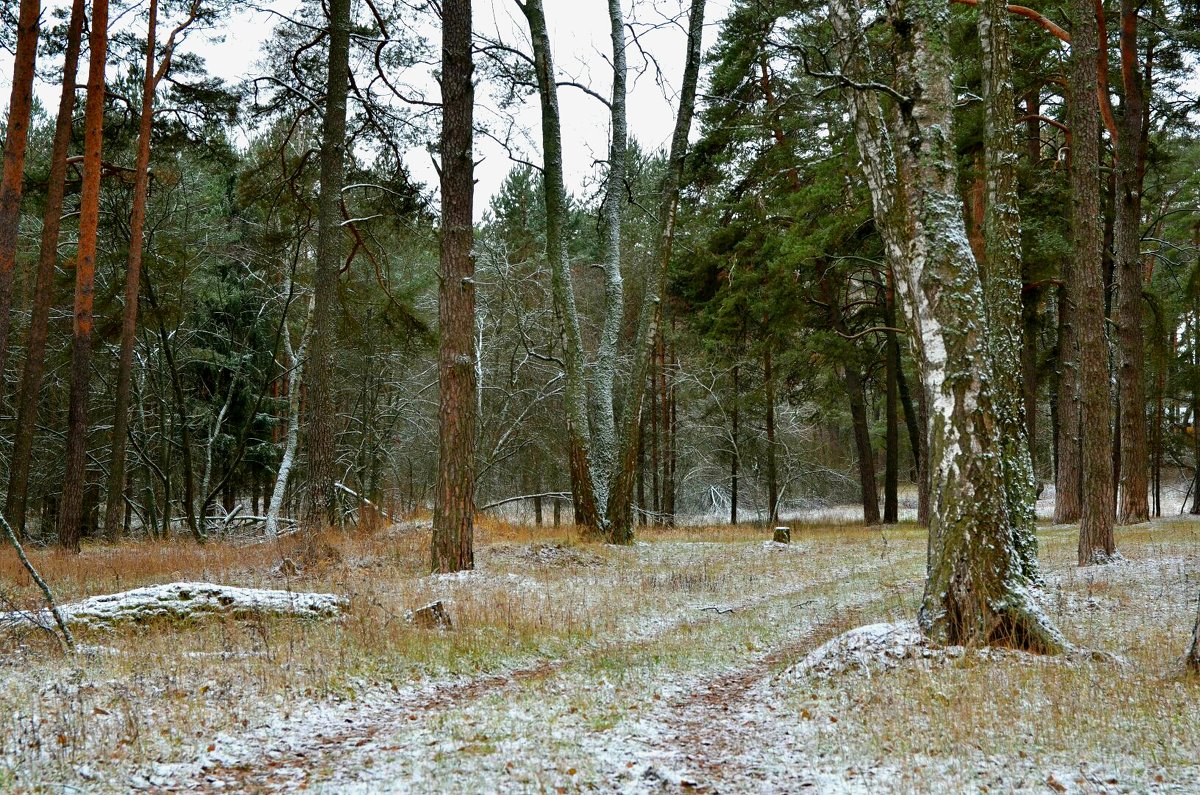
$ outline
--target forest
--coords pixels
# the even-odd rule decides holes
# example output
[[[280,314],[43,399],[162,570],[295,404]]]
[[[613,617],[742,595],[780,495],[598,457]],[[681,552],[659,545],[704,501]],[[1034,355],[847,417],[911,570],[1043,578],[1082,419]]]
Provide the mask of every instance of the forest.
[[[630,0],[9,0],[0,11],[0,93],[6,94],[0,210],[0,791],[709,792],[1200,792],[1200,222],[1200,2],[1186,0]]]

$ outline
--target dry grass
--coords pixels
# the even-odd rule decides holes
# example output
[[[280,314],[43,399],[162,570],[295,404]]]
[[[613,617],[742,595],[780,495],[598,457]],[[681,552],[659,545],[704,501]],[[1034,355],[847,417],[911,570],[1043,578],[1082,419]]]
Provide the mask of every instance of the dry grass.
[[[531,528],[483,518],[476,539],[481,572],[462,576],[428,577],[428,533],[418,528],[322,536],[321,555],[294,578],[270,575],[282,558],[303,559],[298,540],[242,547],[182,542],[87,547],[78,557],[37,549],[33,560],[66,599],[174,580],[199,580],[347,594],[352,608],[341,622],[230,621],[183,627],[131,627],[82,639],[92,650],[80,658],[65,658],[47,637],[29,631],[0,639],[0,790],[85,780],[79,769],[136,771],[155,760],[188,760],[210,743],[327,703],[375,697],[389,688],[555,663],[568,687],[556,697],[603,731],[649,708],[654,682],[724,669],[795,643],[807,648],[855,624],[911,616],[920,596],[925,534],[917,528],[796,527],[788,550],[766,545],[762,528],[645,528],[632,549],[587,542],[572,528]],[[813,742],[827,757],[887,767],[899,759],[940,760],[895,778],[898,790],[926,791],[957,762],[994,754],[1015,760],[1034,750],[1067,763],[1111,754],[1125,776],[1134,764],[1166,766],[1194,758],[1200,745],[1199,683],[1180,679],[1178,663],[1194,612],[1199,534],[1192,523],[1121,532],[1118,545],[1132,562],[1102,570],[1073,568],[1075,534],[1055,529],[1043,535],[1043,559],[1051,578],[1049,609],[1072,641],[1123,655],[1128,664],[1032,661],[1016,656],[989,658],[971,654],[955,665],[933,670],[904,669],[884,682],[850,677],[795,690],[780,703],[794,722],[824,721]],[[455,632],[415,630],[403,612],[437,598],[450,600]],[[36,606],[36,595],[8,555],[0,558],[0,587],[18,604]],[[584,554],[554,564],[500,554],[506,548],[557,543]],[[616,691],[601,698],[588,683],[615,682]],[[521,692],[540,704],[547,697],[532,684]],[[447,729],[474,736],[448,715]],[[768,658],[779,671],[795,658]],[[469,745],[486,758],[490,743]]]

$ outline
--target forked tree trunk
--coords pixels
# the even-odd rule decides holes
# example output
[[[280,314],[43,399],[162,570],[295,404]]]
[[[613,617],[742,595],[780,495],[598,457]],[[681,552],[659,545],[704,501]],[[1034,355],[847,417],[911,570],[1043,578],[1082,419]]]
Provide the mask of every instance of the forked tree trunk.
[[[473,146],[473,84],[471,0],[445,0],[442,7],[442,32],[441,225],[439,307],[439,461],[433,525],[431,570],[437,574],[474,568],[473,541],[477,372],[476,365],[474,258],[472,254],[474,173]]]
[[[930,566],[919,618],[923,630],[939,643],[1004,644],[1045,652],[1060,651],[1066,644],[1031,597],[1006,509],[1003,454],[992,389],[991,362],[979,271],[966,238],[954,164],[953,112],[956,98],[951,84],[950,23],[948,7],[933,0],[920,0],[895,8],[894,29],[901,47],[901,91],[908,97],[898,110],[904,127],[893,136],[886,128],[878,94],[852,89],[849,109],[885,247],[903,241],[895,222],[906,212],[914,235],[906,256],[891,252],[924,387],[930,398],[930,462],[935,503],[930,530]],[[843,74],[855,80],[874,73],[868,61],[861,9],[856,0],[837,0],[831,8]],[[904,157],[908,180],[901,210],[896,156]],[[904,141],[898,150],[892,140]]]
[[[1022,383],[1022,277],[1016,165],[1019,157],[1009,38],[1011,21],[1005,0],[983,0],[978,7],[978,30],[983,52],[983,88],[985,108],[985,208],[983,221],[984,259],[980,264],[989,329],[995,394],[995,408],[1000,426],[1006,507],[1023,574],[1034,582],[1040,582],[1035,510],[1036,495],[1030,440],[1025,422]]]
[[[1099,187],[1100,107],[1094,87],[1100,46],[1093,0],[1071,0],[1072,36],[1068,116],[1073,138],[1070,169],[1073,257],[1071,278],[1067,280],[1067,298],[1077,322],[1079,361],[1080,428],[1082,473],[1079,554],[1080,566],[1106,562],[1116,554],[1113,532],[1111,403],[1109,389],[1108,345],[1105,332],[1104,282]]]
[[[17,534],[24,535],[28,498],[28,484],[33,442],[44,374],[50,309],[52,304],[68,155],[71,138],[78,66],[85,13],[85,0],[74,0],[68,25],[64,62],[64,76],[54,134],[26,357],[20,384],[10,472],[6,501],[6,511]]]
[[[25,162],[32,105],[39,27],[40,4],[39,0],[21,0],[17,24],[17,36],[0,183],[0,406],[5,398],[8,343],[12,312],[12,294]]]
[[[610,540],[619,543],[633,543],[633,531],[631,504],[636,465],[636,456],[644,391],[640,388],[650,373],[654,342],[666,315],[661,300],[666,293],[668,268],[672,257],[679,200],[690,130],[694,113],[699,77],[706,0],[692,0],[688,24],[688,40],[679,102],[668,155],[666,172],[659,187],[658,234],[652,278],[648,280],[639,312],[637,330],[631,350],[633,363],[626,385],[618,427],[620,457],[614,470],[608,474],[611,484],[606,512]],[[674,441],[664,447],[664,511],[674,525],[675,498],[674,493]],[[663,433],[669,441],[675,438],[674,388],[669,396],[664,388],[665,411]],[[663,356],[664,378],[667,361]]]
[[[584,376],[584,349],[566,249],[567,204],[563,180],[561,123],[550,43],[542,0],[530,0],[517,4],[528,22],[540,102],[547,225],[547,258],[551,273],[551,286],[562,342],[565,377],[564,403],[573,498],[578,524],[613,543],[631,543],[633,536],[632,502],[636,477],[644,386],[648,377],[653,344],[662,315],[658,300],[665,290],[666,269],[671,255],[679,190],[698,81],[704,0],[693,0],[689,25],[689,43],[680,102],[665,176],[660,193],[660,230],[654,277],[649,282],[638,315],[638,328],[631,350],[634,367],[625,380],[620,416],[615,421],[615,456],[611,466],[604,467],[596,448],[608,442],[595,439],[589,419],[589,398]],[[623,37],[619,3],[610,4],[615,65],[618,72],[623,61]],[[614,104],[614,137],[622,138],[623,101]],[[617,402],[609,397],[591,401],[594,406],[610,406]],[[612,274],[606,275],[607,292],[616,292]],[[605,247],[620,241],[612,237],[611,218]],[[611,311],[617,304],[610,294],[605,307]],[[613,211],[613,201],[606,198],[606,212]],[[669,433],[670,417],[664,423],[663,434]],[[614,87],[619,93],[623,79],[616,79]],[[603,421],[596,432],[602,434],[607,421]]]
[[[1119,518],[1124,525],[1149,520],[1148,487],[1149,464],[1146,435],[1145,399],[1145,350],[1142,325],[1141,204],[1146,152],[1146,104],[1143,85],[1138,65],[1138,3],[1133,0],[1121,0],[1121,58],[1124,93],[1117,146],[1114,239],[1117,297],[1118,384],[1120,411],[1120,493]]]
[[[81,190],[78,253],[76,269],[74,313],[65,473],[58,517],[58,532],[61,543],[71,551],[79,551],[84,494],[87,473],[86,462],[88,396],[93,318],[93,294],[97,246],[105,91],[105,70],[107,50],[108,0],[93,0],[89,44],[90,49],[85,120],[83,183]]]
[[[320,153],[320,183],[318,199],[311,351],[306,377],[308,480],[304,514],[305,527],[310,531],[337,524],[335,435],[336,413],[332,382],[335,368],[337,283],[345,234],[341,222],[340,206],[344,177],[347,101],[349,82],[349,42],[351,18],[350,0],[329,0],[329,42],[327,79]]]

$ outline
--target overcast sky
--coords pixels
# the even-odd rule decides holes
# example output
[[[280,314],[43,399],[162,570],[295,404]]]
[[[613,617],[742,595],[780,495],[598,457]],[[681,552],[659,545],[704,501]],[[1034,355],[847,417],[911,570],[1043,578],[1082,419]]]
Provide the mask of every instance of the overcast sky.
[[[673,123],[686,45],[685,18],[678,23],[644,34],[641,46],[655,58],[664,78],[661,83],[634,46],[628,49],[630,70],[629,133],[649,151],[668,145]],[[556,68],[561,78],[584,83],[605,96],[611,91],[609,27],[606,0],[544,0]],[[210,73],[234,84],[256,73],[261,47],[279,18],[266,11],[253,11],[244,4],[221,30],[192,33],[183,48],[205,57]],[[609,128],[606,108],[595,99],[573,88],[560,88],[567,189],[582,193],[602,174],[595,163],[606,158]],[[475,28],[485,35],[498,35],[528,50],[523,17],[512,0],[474,0]],[[480,216],[512,165],[504,148],[492,141],[482,138],[475,143],[478,157],[476,214]],[[540,143],[540,118],[536,98],[511,112],[515,129],[525,131],[513,140],[534,163]],[[644,26],[678,16],[685,0],[625,0],[626,20]],[[435,190],[437,178],[425,145],[410,148],[405,159],[415,177]],[[731,0],[707,0],[705,48],[711,47]],[[0,104],[7,106],[11,83],[11,55],[0,52]],[[486,90],[480,88],[477,119],[494,125],[505,120],[492,109]],[[40,83],[37,92],[47,109],[57,107],[58,87]],[[287,15],[298,5],[297,0],[279,0],[259,4]],[[113,25],[144,30],[131,13],[113,20]],[[43,4],[48,9],[65,5],[64,0],[52,0]],[[86,79],[86,63],[81,65],[80,83]],[[169,19],[159,25],[169,30]]]

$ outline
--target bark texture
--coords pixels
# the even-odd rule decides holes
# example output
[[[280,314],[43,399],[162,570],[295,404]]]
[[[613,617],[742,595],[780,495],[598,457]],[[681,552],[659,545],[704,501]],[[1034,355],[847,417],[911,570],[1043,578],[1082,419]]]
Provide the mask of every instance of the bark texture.
[[[1033,601],[1007,510],[1002,443],[995,404],[992,362],[980,274],[966,235],[954,164],[953,113],[956,97],[951,84],[950,21],[946,4],[932,0],[915,0],[892,8],[890,20],[900,48],[900,94],[896,115],[903,128],[889,132],[877,92],[850,90],[850,113],[881,233],[893,263],[924,390],[929,397],[929,458],[934,504],[931,518],[929,572],[918,620],[926,634],[941,643],[1002,644],[1043,652],[1060,651],[1066,643]],[[830,15],[839,38],[842,73],[855,80],[871,73],[857,0],[835,0]],[[911,245],[903,247],[903,226],[896,221],[906,214],[911,223]],[[900,183],[897,158],[908,180]]]
[[[1068,116],[1073,138],[1070,167],[1072,236],[1074,251],[1071,276],[1067,281],[1067,298],[1077,322],[1079,361],[1080,428],[1082,473],[1079,554],[1079,565],[1107,562],[1116,552],[1113,531],[1112,415],[1109,388],[1108,346],[1105,330],[1105,318],[1099,161],[1100,153],[1100,109],[1094,85],[1100,46],[1094,4],[1089,0],[1071,0],[1072,34]]]
[[[112,435],[105,517],[103,528],[108,538],[116,538],[123,523],[125,477],[126,439],[129,423],[128,411],[136,327],[149,172],[149,164],[155,85],[156,39],[158,0],[150,0],[140,123],[129,231],[129,246],[124,293],[124,306]]]
[[[446,0],[442,7],[442,37],[441,224],[439,310],[439,456],[432,539],[432,572],[447,572],[474,568],[473,541],[476,404],[475,292],[473,246],[473,195],[474,191],[472,29],[471,0]]]
[[[344,241],[340,210],[344,178],[347,102],[349,75],[350,0],[329,0],[329,40],[327,80],[320,154],[320,182],[317,213],[317,235],[314,284],[313,332],[310,359],[306,372],[308,412],[307,425],[308,481],[304,519],[309,531],[337,524],[336,483],[336,411],[332,382],[335,371],[337,282]]]
[[[1024,575],[1034,582],[1040,582],[1035,510],[1036,495],[1030,439],[1025,421],[1022,385],[1022,276],[1016,166],[1019,156],[1009,37],[1011,21],[1005,0],[981,0],[978,9],[978,30],[984,57],[983,86],[985,109],[985,208],[983,221],[984,259],[980,262],[989,329],[995,396],[995,408],[1000,428],[1007,511]]]
[[[620,187],[611,170],[619,158],[617,177],[622,173],[625,132],[624,109],[624,35],[619,2],[609,2],[614,54],[613,139],[610,152],[610,191],[605,200],[606,316],[600,349],[600,372],[593,389],[608,390],[608,396],[589,395],[585,374],[585,356],[566,246],[567,199],[563,183],[561,122],[548,30],[542,0],[529,0],[519,5],[528,23],[540,101],[547,228],[547,258],[551,272],[551,287],[562,341],[565,382],[564,397],[572,487],[577,524],[613,543],[631,543],[633,538],[633,496],[636,479],[643,399],[655,343],[660,331],[662,312],[659,299],[665,291],[666,270],[671,258],[679,193],[698,81],[705,0],[694,0],[690,10],[687,53],[680,101],[665,176],[660,187],[659,234],[654,271],[637,314],[637,331],[630,350],[633,363],[621,389],[620,412],[615,414],[617,382],[604,368],[614,363],[611,330],[620,328],[619,269],[619,232],[616,228],[617,197],[611,191]],[[674,419],[663,416],[664,432]],[[611,437],[607,419],[614,412]]]
[[[1120,488],[1119,517],[1122,524],[1140,523],[1149,520],[1149,469],[1145,409],[1145,354],[1142,305],[1141,233],[1142,199],[1146,154],[1146,97],[1138,62],[1138,3],[1134,0],[1121,0],[1121,59],[1124,94],[1118,128],[1114,238],[1117,297],[1117,326],[1120,462]]]
[[[86,456],[91,345],[93,328],[94,281],[97,246],[105,96],[105,69],[107,53],[108,0],[93,0],[89,37],[89,68],[86,100],[83,175],[80,204],[79,238],[76,268],[74,311],[65,471],[58,517],[58,532],[61,543],[69,550],[79,552],[84,493],[87,475]]]
[[[8,339],[11,326],[13,281],[19,228],[24,169],[33,96],[33,87],[39,31],[40,2],[36,0],[21,0],[18,15],[16,44],[0,185],[0,406],[5,398]]]
[[[28,497],[28,483],[33,442],[44,374],[50,309],[53,301],[53,291],[67,167],[67,157],[71,139],[78,65],[85,12],[85,0],[74,0],[68,25],[64,61],[64,77],[56,120],[36,276],[26,357],[20,382],[12,457],[6,500],[6,511],[17,534],[24,536]]]

